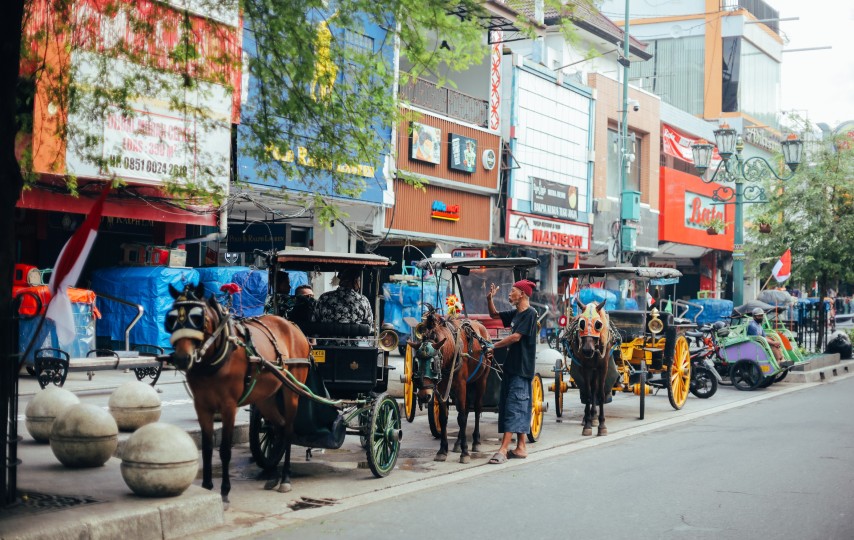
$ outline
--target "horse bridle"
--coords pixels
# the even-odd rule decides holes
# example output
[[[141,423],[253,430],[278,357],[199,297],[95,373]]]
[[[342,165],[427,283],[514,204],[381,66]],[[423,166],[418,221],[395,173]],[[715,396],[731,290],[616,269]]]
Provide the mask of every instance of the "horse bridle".
[[[210,366],[217,366],[233,352],[234,345],[232,337],[234,333],[231,311],[224,310],[215,297],[212,297],[212,307],[219,316],[219,322],[211,334],[205,339],[204,327],[205,323],[205,301],[185,299],[176,301],[166,317],[165,322],[166,329],[171,333],[170,344],[174,345],[180,339],[190,339],[202,343],[201,347],[194,349],[190,356],[191,364],[197,364],[201,362],[208,350],[216,341],[219,336],[223,333],[223,339]]]

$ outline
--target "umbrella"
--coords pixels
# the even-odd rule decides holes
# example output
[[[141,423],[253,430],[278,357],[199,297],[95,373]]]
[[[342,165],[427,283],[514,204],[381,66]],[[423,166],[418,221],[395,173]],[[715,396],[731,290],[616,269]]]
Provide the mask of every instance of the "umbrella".
[[[764,302],[771,305],[783,306],[787,306],[796,302],[796,299],[786,291],[782,290],[763,290],[757,295],[757,300]]]
[[[753,310],[758,307],[759,308],[766,312],[774,310],[775,306],[759,300],[751,300],[740,306],[733,309],[740,315],[750,315]]]

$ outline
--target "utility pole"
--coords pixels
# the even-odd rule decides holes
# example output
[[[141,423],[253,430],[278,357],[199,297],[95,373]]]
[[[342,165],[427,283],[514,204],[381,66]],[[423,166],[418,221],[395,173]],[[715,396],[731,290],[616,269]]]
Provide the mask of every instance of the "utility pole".
[[[630,23],[630,0],[626,0],[625,5],[623,52],[619,62],[623,68],[623,79],[622,114],[620,140],[621,188],[621,207],[620,214],[621,224],[620,231],[621,261],[625,262],[632,252],[636,252],[637,236],[637,224],[640,219],[640,191],[628,189],[628,175],[634,156],[630,151],[629,145],[628,128],[629,86],[628,81],[630,63],[629,59]]]

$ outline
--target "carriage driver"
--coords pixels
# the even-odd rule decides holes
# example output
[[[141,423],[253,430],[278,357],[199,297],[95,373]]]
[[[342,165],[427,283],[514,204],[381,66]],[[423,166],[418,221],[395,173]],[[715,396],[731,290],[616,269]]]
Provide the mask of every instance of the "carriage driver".
[[[762,308],[757,307],[752,310],[752,319],[749,323],[747,329],[747,335],[750,336],[764,337],[770,347],[773,354],[778,363],[783,362],[782,344],[776,335],[767,335],[764,329],[763,324],[765,313]]]
[[[508,299],[515,309],[498,312],[494,305],[493,298],[499,288],[493,282],[487,295],[489,313],[492,319],[500,319],[505,327],[510,327],[513,333],[494,344],[494,348],[510,348],[503,366],[504,377],[501,382],[499,405],[498,431],[504,434],[500,448],[489,461],[492,465],[506,462],[508,458],[527,458],[526,435],[530,430],[532,406],[531,384],[534,375],[537,337],[537,312],[529,304],[535,284],[529,280],[523,279],[514,283],[509,292]],[[516,448],[509,451],[509,446],[514,433],[516,434]]]

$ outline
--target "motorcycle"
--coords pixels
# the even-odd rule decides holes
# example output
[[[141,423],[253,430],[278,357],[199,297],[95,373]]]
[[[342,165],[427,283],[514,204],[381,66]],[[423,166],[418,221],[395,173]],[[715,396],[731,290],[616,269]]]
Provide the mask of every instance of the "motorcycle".
[[[702,327],[696,332],[689,332],[685,334],[690,338],[694,338],[697,346],[690,350],[691,374],[689,389],[692,394],[701,399],[707,399],[713,396],[716,392],[719,384],[725,384],[716,366],[716,361],[720,362],[719,351],[719,346],[716,339],[719,333],[726,331],[724,323],[715,323],[715,325]]]

